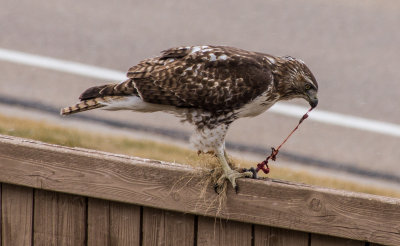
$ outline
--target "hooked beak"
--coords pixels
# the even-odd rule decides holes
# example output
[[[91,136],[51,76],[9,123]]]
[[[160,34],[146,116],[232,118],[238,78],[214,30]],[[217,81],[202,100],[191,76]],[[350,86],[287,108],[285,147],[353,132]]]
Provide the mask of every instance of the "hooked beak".
[[[314,108],[318,105],[318,98],[315,96],[310,96],[308,99],[308,101],[311,107]]]
[[[318,105],[318,101],[317,92],[316,90],[308,90],[306,94],[306,98],[312,108],[314,108]]]

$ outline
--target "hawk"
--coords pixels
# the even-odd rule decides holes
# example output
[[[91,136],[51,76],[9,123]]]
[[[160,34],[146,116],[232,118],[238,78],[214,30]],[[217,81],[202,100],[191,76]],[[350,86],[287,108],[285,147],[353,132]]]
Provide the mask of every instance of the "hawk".
[[[144,60],[129,69],[126,80],[122,82],[103,85],[89,88],[82,93],[79,98],[81,102],[61,110],[61,115],[67,115],[92,109],[101,108],[108,110],[131,110],[141,112],[151,112],[162,111],[174,114],[195,126],[195,130],[190,141],[199,152],[212,153],[217,157],[222,166],[223,174],[217,183],[229,180],[236,189],[236,179],[240,177],[252,177],[251,171],[241,173],[229,167],[225,146],[225,137],[230,124],[238,118],[251,117],[261,114],[278,101],[296,98],[302,98],[308,101],[311,107],[316,107],[318,102],[317,94],[318,86],[316,79],[302,60],[287,56],[279,57],[257,52],[252,52],[232,47],[211,46],[190,46],[173,48],[163,51],[160,56]]]

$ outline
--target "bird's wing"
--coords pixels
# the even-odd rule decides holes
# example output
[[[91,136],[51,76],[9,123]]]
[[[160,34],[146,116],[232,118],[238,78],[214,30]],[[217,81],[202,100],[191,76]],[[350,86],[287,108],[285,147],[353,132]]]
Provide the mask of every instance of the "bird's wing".
[[[128,77],[133,79],[135,86],[143,100],[147,102],[177,106],[178,107],[192,107],[201,108],[213,112],[222,110],[227,111],[241,107],[261,94],[273,83],[273,78],[269,67],[264,58],[260,54],[229,47],[213,46],[194,46],[190,47],[183,47],[170,49],[163,52],[161,56],[143,61],[129,70]]]

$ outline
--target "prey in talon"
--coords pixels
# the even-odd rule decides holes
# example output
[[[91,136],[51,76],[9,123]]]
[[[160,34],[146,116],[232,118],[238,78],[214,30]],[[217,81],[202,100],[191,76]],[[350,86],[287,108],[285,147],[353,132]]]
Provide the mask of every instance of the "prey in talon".
[[[223,171],[216,183],[216,187],[221,186],[224,182],[228,182],[237,190],[237,178],[255,176],[253,171],[238,172],[229,166],[225,148],[225,137],[230,125],[236,120],[240,118],[256,116],[266,111],[276,102],[296,98],[305,98],[313,108],[318,104],[317,92],[318,84],[312,73],[302,60],[287,56],[277,56],[225,46],[203,45],[205,46],[185,46],[163,50],[159,56],[143,60],[128,70],[126,80],[119,82],[114,82],[89,88],[80,95],[80,101],[76,104],[61,110],[61,115],[66,115],[99,108],[107,110],[128,110],[146,113],[160,111],[171,113],[194,125],[195,129],[190,141],[197,150],[203,153],[212,153],[218,159]]]

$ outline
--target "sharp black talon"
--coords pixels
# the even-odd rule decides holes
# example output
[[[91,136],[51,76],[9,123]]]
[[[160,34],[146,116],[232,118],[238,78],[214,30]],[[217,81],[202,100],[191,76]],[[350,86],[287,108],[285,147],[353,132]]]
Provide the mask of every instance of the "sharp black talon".
[[[257,170],[253,167],[252,167],[248,169],[247,168],[243,168],[242,171],[243,172],[247,172],[249,171],[253,173],[253,176],[250,178],[254,179],[258,179]]]
[[[235,193],[238,194],[239,188],[239,186],[237,184],[234,189],[235,189]]]
[[[214,190],[219,196],[220,192],[219,194],[218,190],[220,188],[218,184],[214,184]]]
[[[252,167],[248,170],[251,171],[253,173],[253,177],[251,178],[255,179],[258,179],[257,170],[253,167]]]

